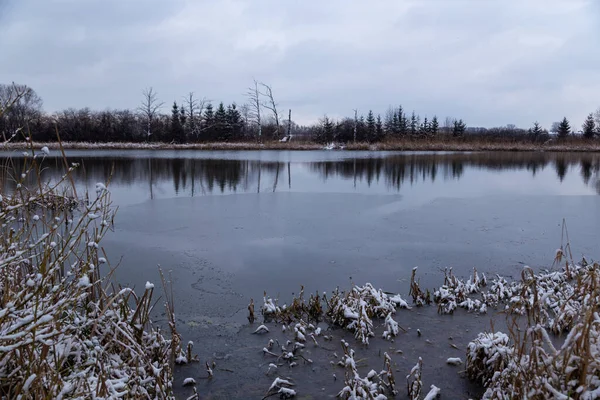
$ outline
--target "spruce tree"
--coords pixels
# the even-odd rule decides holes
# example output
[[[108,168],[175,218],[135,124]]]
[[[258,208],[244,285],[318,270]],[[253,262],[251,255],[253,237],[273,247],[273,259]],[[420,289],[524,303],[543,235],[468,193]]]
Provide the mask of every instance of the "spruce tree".
[[[322,136],[321,141],[325,143],[329,143],[333,142],[334,138],[335,128],[335,124],[325,115],[322,121],[322,132],[323,132]]]
[[[534,140],[538,138],[543,132],[543,131],[539,123],[536,121],[533,126],[534,127],[530,128],[530,133],[532,137]]]
[[[427,117],[425,117],[423,123],[420,128],[421,134],[421,135],[428,136],[429,136],[430,130],[430,124]]]
[[[215,124],[213,107],[210,101],[206,106],[206,108],[204,112],[202,128],[204,137],[209,140],[214,140]]]
[[[571,133],[571,129],[570,124],[566,117],[564,117],[562,121],[560,123],[558,127],[557,133],[559,138],[562,139],[566,138]]]
[[[453,131],[453,136],[456,137],[462,137],[466,130],[466,125],[462,119],[459,120],[455,120],[454,122]]]
[[[175,101],[172,108],[171,127],[171,140],[177,143],[183,143],[185,138],[183,126],[181,122],[181,115],[178,106]]]
[[[218,141],[227,141],[230,136],[230,128],[227,119],[227,114],[223,102],[220,103],[214,115],[215,134]]]
[[[391,111],[386,114],[384,125],[384,129],[388,135],[394,134],[393,133],[394,121],[395,113],[397,112],[389,110]]]
[[[187,118],[185,110],[183,105],[179,108],[180,116],[180,122],[182,126],[183,131],[182,138],[182,143],[186,143],[187,141],[188,136],[186,128],[187,126]]]
[[[384,136],[384,132],[382,120],[380,115],[378,114],[375,125],[375,133],[376,131],[375,137],[375,141],[379,141],[383,140]]]
[[[397,134],[401,135],[402,136],[406,135],[408,130],[408,121],[405,114],[402,106],[401,105],[398,107],[397,118],[398,123],[397,126]]]
[[[365,119],[363,115],[361,115],[358,120],[357,123],[357,141],[362,142],[366,141],[367,139],[367,127],[365,121]]]
[[[241,139],[242,133],[242,117],[235,103],[234,103],[227,107],[227,122],[231,129],[231,135],[232,139],[237,140]]]
[[[432,119],[430,127],[430,132],[432,136],[436,136],[439,130],[439,123],[437,118],[438,117],[434,115],[434,116]]]
[[[372,110],[369,110],[366,121],[367,127],[367,141],[373,141],[375,137],[376,131],[376,122]]]
[[[410,124],[410,134],[414,136],[417,133],[418,121],[417,117],[414,111],[413,111],[411,115]]]
[[[594,137],[596,130],[595,122],[593,113],[590,113],[586,119],[582,127],[583,129],[583,134],[584,138],[588,139],[592,139]]]

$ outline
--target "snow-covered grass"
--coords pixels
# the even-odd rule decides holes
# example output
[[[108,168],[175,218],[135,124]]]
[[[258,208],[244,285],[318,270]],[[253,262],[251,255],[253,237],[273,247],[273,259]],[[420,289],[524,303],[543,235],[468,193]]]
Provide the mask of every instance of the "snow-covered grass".
[[[511,291],[515,294],[508,301],[506,312],[513,316],[508,325],[509,333],[481,333],[468,345],[466,370],[470,378],[477,380],[487,388],[483,399],[508,398],[509,392],[513,398],[600,399],[600,317],[597,310],[600,299],[600,265],[596,263],[589,264],[584,260],[580,265],[566,263],[563,270],[550,273],[535,274],[529,269],[524,270],[521,281],[511,285]],[[568,332],[561,346],[557,348],[551,337],[552,333]],[[525,321],[517,316],[525,315]]]
[[[485,390],[484,399],[541,398],[574,399],[600,399],[600,264],[583,260],[577,264],[573,261],[567,236],[567,245],[558,250],[551,270],[543,270],[536,273],[529,267],[523,268],[520,280],[510,281],[499,275],[489,278],[475,270],[465,279],[457,278],[449,268],[444,272],[444,284],[432,292],[433,296],[420,287],[415,268],[412,272],[410,290],[415,306],[426,307],[432,299],[441,315],[460,311],[470,313],[502,312],[507,318],[507,333],[496,331],[479,333],[468,345],[466,351],[465,371],[468,377],[482,385]],[[315,338],[316,328],[307,322],[308,317],[317,320],[324,319],[332,325],[351,331],[359,343],[367,346],[378,328],[383,329],[383,339],[393,340],[402,331],[406,332],[394,318],[403,322],[397,308],[411,309],[401,295],[392,295],[367,283],[362,286],[354,286],[347,292],[333,291],[331,295],[311,296],[310,317],[308,303],[303,298],[303,289],[290,305],[279,306],[277,301],[265,295],[262,310],[266,318],[287,322],[283,332],[295,332],[296,341],[291,352],[283,347],[281,356],[272,352],[273,342],[263,352],[283,360],[297,360],[307,337]],[[342,341],[344,355],[338,365],[345,368],[345,385],[337,397],[357,399],[384,398],[397,392],[391,368],[391,357],[385,353],[386,366],[381,373],[370,372],[364,377],[358,371],[354,354],[348,342]],[[423,394],[422,373],[423,360],[421,358],[407,376],[408,397],[412,399],[433,399],[440,395],[440,389],[433,384],[427,394]],[[448,367],[461,365],[464,360],[458,357],[450,357],[445,360]],[[318,296],[324,307],[317,307],[314,303]],[[326,341],[329,332],[319,332]],[[314,311],[323,308],[322,315]]]
[[[104,278],[113,272],[99,243],[112,225],[114,214],[110,199],[110,192],[103,183],[98,184],[95,198],[82,202],[77,200],[75,190],[59,192],[57,188],[69,186],[72,171],[76,166],[68,166],[61,180],[50,187],[38,179],[32,187],[25,184],[27,176],[32,175],[38,178],[43,165],[43,158],[53,150],[45,148],[37,152],[31,146],[25,161],[24,173],[18,177],[15,192],[0,194],[0,398],[57,398],[172,398],[173,360],[180,350],[179,340],[167,339],[151,322],[149,316],[153,306],[154,285],[148,282],[140,295],[128,288],[111,289],[110,282]]]
[[[393,396],[397,394],[394,377],[391,365],[391,360],[388,354],[384,352],[384,369],[379,373],[371,369],[365,377],[361,377],[357,368],[357,363],[354,351],[347,342],[342,340],[342,347],[344,354],[341,361],[337,364],[345,369],[345,385],[336,397],[346,400],[363,399],[383,400],[387,399],[386,393]]]

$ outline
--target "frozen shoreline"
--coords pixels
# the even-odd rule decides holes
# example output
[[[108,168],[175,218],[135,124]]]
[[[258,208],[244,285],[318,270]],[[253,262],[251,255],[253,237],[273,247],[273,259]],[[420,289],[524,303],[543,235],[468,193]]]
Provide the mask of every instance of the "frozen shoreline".
[[[288,142],[270,141],[262,143],[250,142],[232,142],[196,143],[181,144],[169,143],[142,143],[110,142],[102,143],[80,142],[62,142],[63,149],[73,149],[124,150],[128,149],[143,150],[232,150],[338,150],[389,151],[522,151],[526,152],[539,151],[568,152],[595,152],[600,151],[600,142],[596,141],[573,140],[566,142],[553,141],[545,143],[513,142],[487,142],[483,140],[429,140],[408,139],[395,141],[374,143],[349,143],[344,145],[332,144],[325,145],[313,142],[304,141]],[[23,150],[27,148],[28,144],[21,142],[4,143],[4,148],[8,150]],[[57,150],[61,146],[56,142],[34,142],[34,148],[39,149],[43,147],[47,147],[52,150]]]

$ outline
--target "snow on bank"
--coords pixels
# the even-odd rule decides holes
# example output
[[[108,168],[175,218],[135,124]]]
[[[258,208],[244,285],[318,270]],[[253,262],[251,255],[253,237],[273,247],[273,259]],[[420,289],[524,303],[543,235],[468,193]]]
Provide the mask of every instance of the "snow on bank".
[[[116,293],[109,292],[97,266],[107,261],[99,253],[99,243],[108,229],[113,216],[109,193],[103,184],[96,199],[88,207],[79,207],[77,200],[56,194],[52,189],[42,185],[19,186],[11,196],[1,196],[0,223],[0,290],[3,301],[0,316],[0,392],[6,398],[86,398],[93,392],[95,398],[158,398],[171,399],[173,373],[170,366],[171,352],[181,352],[177,335],[173,342],[150,324],[148,312],[153,307],[151,288],[147,285],[143,295],[135,297],[131,289],[122,289]],[[70,175],[67,171],[61,183],[68,184]],[[75,209],[77,217],[69,216],[69,211]],[[38,218],[37,215],[49,215],[55,218]],[[49,149],[43,148],[41,153],[50,154]],[[32,163],[34,158],[27,158],[26,163]]]

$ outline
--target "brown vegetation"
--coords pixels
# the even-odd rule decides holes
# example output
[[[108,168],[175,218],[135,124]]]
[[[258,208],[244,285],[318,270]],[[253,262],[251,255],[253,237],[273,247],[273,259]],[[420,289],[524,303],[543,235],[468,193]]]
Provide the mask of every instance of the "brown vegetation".
[[[458,138],[439,138],[423,139],[411,138],[388,140],[377,143],[360,142],[337,146],[334,149],[365,151],[507,151],[524,152],[539,151],[566,152],[593,152],[600,151],[600,141],[588,140],[577,137],[573,137],[561,140],[553,139],[543,143],[497,138],[478,138],[473,136]],[[307,140],[293,140],[289,142],[267,141],[263,143],[251,142],[231,142],[191,143],[183,144],[152,142],[144,143],[109,142],[103,143],[81,142],[67,142],[61,143],[65,149],[131,149],[154,150],[168,149],[179,150],[321,150],[325,148],[322,144]],[[22,149],[29,146],[21,141],[5,144],[5,149]],[[59,149],[59,144],[55,142],[40,143],[35,143],[36,147],[46,146],[50,149]]]

